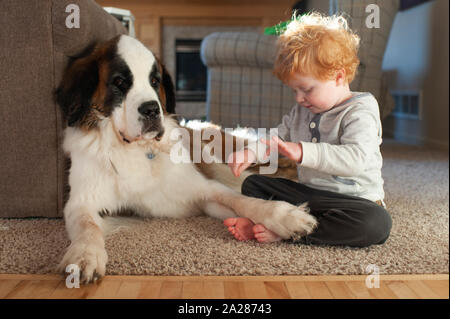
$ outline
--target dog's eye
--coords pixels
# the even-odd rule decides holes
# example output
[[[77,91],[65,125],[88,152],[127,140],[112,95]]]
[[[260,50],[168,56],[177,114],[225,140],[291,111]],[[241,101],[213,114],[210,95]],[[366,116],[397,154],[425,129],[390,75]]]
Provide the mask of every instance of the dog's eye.
[[[122,84],[123,86],[124,81],[121,77],[115,77],[114,80],[114,85],[118,86],[119,88]]]
[[[125,91],[127,88],[127,84],[125,80],[121,77],[120,76],[116,76],[113,80],[113,84],[122,91]]]
[[[160,79],[157,77],[153,76],[150,78],[150,82],[151,86],[155,87],[159,85],[160,83]]]

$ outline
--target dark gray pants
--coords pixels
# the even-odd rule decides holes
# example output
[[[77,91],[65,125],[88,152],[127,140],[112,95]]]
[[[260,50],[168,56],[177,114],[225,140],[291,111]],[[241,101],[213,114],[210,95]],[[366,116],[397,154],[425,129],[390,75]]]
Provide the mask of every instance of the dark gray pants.
[[[247,196],[269,200],[280,200],[296,205],[307,202],[311,213],[318,221],[318,226],[312,233],[297,240],[291,239],[293,243],[314,244],[341,245],[360,247],[365,247],[375,244],[383,244],[389,236],[392,224],[391,216],[383,207],[369,200],[358,197],[350,196],[332,192],[314,189],[293,181],[281,178],[275,178],[259,175],[252,175],[244,180],[241,193]]]

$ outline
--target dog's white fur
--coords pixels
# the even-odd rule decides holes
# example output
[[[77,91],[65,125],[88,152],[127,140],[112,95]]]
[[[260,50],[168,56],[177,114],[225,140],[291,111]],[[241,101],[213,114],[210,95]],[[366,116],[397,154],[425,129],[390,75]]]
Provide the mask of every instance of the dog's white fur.
[[[316,225],[316,220],[308,214],[305,206],[299,207],[280,201],[268,201],[244,196],[227,186],[223,182],[237,185],[236,180],[224,164],[215,164],[211,166],[217,179],[208,179],[199,171],[193,163],[177,164],[170,160],[170,147],[176,142],[170,140],[171,131],[180,126],[171,118],[165,115],[161,119],[165,132],[160,141],[156,141],[153,134],[148,134],[132,143],[126,143],[119,137],[118,129],[132,139],[140,134],[137,105],[157,96],[152,87],[148,85],[148,73],[154,59],[153,54],[136,40],[123,36],[119,42],[118,51],[131,69],[135,81],[122,106],[116,108],[112,116],[103,118],[95,130],[84,130],[70,126],[65,130],[64,149],[71,158],[72,164],[69,177],[69,183],[71,188],[70,197],[64,209],[66,226],[71,243],[59,267],[62,272],[68,264],[76,264],[81,268],[82,282],[90,282],[105,275],[107,260],[104,239],[104,235],[107,225],[98,212],[115,212],[124,208],[134,210],[139,216],[172,217],[187,217],[203,212],[216,218],[223,219],[237,215],[249,218],[256,223],[261,223],[284,238],[289,238],[295,233],[309,234]],[[155,155],[153,159],[146,157],[149,152]]]

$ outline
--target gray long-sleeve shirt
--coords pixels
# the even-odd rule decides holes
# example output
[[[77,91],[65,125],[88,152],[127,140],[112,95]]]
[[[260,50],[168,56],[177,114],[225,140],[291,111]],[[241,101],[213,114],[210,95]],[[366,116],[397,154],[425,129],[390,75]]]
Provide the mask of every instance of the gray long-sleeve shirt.
[[[302,144],[303,150],[303,158],[301,163],[297,165],[299,182],[311,187],[364,198],[375,201],[384,199],[383,181],[381,172],[382,164],[382,158],[380,148],[382,141],[382,131],[378,104],[372,93],[352,92],[351,98],[325,112],[318,114],[314,114],[307,109],[298,105],[294,106],[289,115],[285,115],[282,119],[282,123],[278,125],[278,135],[283,140]],[[259,162],[263,161],[266,147],[263,143],[259,142],[251,144],[247,147],[256,153]]]

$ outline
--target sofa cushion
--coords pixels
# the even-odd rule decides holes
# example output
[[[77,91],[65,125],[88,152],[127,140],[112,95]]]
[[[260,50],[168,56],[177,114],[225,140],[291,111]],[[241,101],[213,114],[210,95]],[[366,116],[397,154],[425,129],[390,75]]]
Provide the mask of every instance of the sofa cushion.
[[[72,56],[76,55],[90,43],[100,41],[104,41],[117,35],[126,33],[126,29],[118,20],[114,18],[99,5],[93,1],[89,0],[80,0],[76,1],[70,0],[53,0],[52,10],[53,40],[54,50],[62,53],[67,56]],[[66,7],[71,4],[75,4],[79,7],[80,21],[80,28],[68,28],[66,25],[66,19],[71,13],[66,13]]]
[[[66,161],[61,149],[61,139],[63,124],[59,108],[54,101],[53,93],[60,80],[63,71],[68,61],[67,55],[75,54],[93,41],[108,39],[126,31],[119,21],[107,13],[92,0],[52,0],[29,1],[1,0],[0,16],[2,25],[0,32],[2,43],[0,50],[0,66],[2,73],[0,84],[2,91],[0,95],[0,142],[1,154],[0,177],[0,217],[21,217],[38,216],[53,217],[62,216]],[[80,29],[69,29],[65,30],[65,5],[71,3],[78,4],[80,8]]]
[[[55,106],[52,102],[53,78],[53,70],[51,24],[51,1],[28,1],[25,6],[23,1],[3,0],[0,12],[1,21],[0,36],[2,43],[0,50],[0,61],[2,72],[0,83],[2,90],[0,97],[0,140],[2,152],[0,170],[0,216],[19,217],[38,215],[55,216],[57,209],[57,147],[55,113]]]

